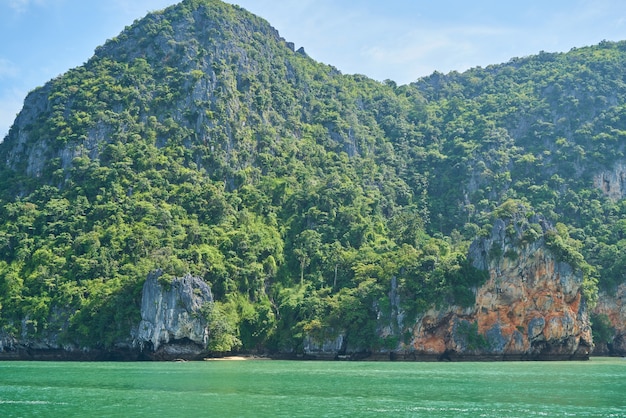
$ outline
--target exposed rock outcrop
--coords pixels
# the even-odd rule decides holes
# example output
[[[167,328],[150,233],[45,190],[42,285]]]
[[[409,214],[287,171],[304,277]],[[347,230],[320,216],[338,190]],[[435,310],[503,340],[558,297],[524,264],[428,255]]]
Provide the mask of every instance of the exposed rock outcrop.
[[[3,332],[0,333],[0,359],[25,360],[146,360],[199,359],[208,355],[207,346],[209,335],[207,322],[202,310],[207,304],[214,302],[209,285],[199,278],[189,275],[179,278],[174,278],[167,286],[158,282],[162,272],[158,271],[149,275],[143,287],[141,310],[141,323],[132,331],[131,340],[117,342],[114,347],[103,349],[92,349],[71,344],[62,344],[59,340],[60,332],[45,332],[38,338],[29,337],[28,317],[22,321],[22,335],[18,336]],[[55,309],[51,318],[57,325],[54,329],[60,330],[68,326],[59,322],[63,319],[67,320],[68,315]]]
[[[585,302],[581,290],[583,278],[582,272],[574,270],[570,264],[558,260],[546,246],[544,238],[540,237],[531,242],[524,241],[531,224],[512,219],[508,224],[498,219],[494,224],[491,236],[474,242],[469,251],[475,267],[489,270],[489,280],[476,291],[476,305],[470,308],[450,306],[442,310],[432,309],[419,318],[415,327],[411,347],[417,354],[434,355],[444,358],[452,355],[469,357],[476,356],[529,359],[558,359],[587,358],[592,348],[592,336]],[[540,225],[544,234],[550,227],[541,219],[536,217],[533,221],[536,230]]]
[[[181,278],[174,278],[168,288],[159,282],[160,272],[156,272],[149,275],[144,285],[142,294],[141,315],[142,319],[136,331],[135,344],[143,351],[147,351],[148,356],[157,359],[184,358],[189,359],[201,357],[205,354],[209,336],[206,318],[202,314],[202,308],[208,303],[212,303],[213,299],[210,287],[202,279],[188,275]]]
[[[623,198],[626,194],[626,163],[621,162],[614,165],[613,169],[603,171],[595,175],[593,179],[594,186],[602,191],[607,196],[612,199],[617,200]]]
[[[19,334],[0,330],[0,360],[8,359],[15,360],[36,360],[40,359],[59,360],[73,359],[78,360],[121,359],[117,357],[116,347],[110,351],[111,356],[108,355],[106,350],[92,349],[80,346],[62,337],[69,324],[70,313],[66,310],[55,306],[51,310],[46,327],[42,329],[37,326],[37,322],[32,320],[29,314],[25,315],[18,324],[14,323],[10,326],[19,329]]]
[[[12,352],[16,350],[18,343],[17,339],[13,336],[9,334],[2,332],[0,332],[0,353]]]
[[[340,358],[344,355],[346,348],[346,341],[344,335],[340,334],[335,339],[319,341],[309,336],[305,337],[304,344],[304,351],[306,355],[316,359],[331,360]]]
[[[556,256],[546,244],[545,233],[553,229],[543,218],[534,217],[529,220],[517,215],[507,221],[495,220],[490,237],[475,240],[469,250],[474,267],[488,271],[489,279],[475,291],[476,301],[474,306],[466,307],[451,305],[432,308],[415,319],[406,318],[400,307],[393,281],[389,296],[396,312],[391,316],[400,320],[399,324],[392,323],[379,329],[380,337],[397,336],[400,341],[408,329],[411,337],[395,349],[371,354],[370,358],[415,360],[544,359],[587,359],[593,347],[591,329],[585,300],[582,292],[583,274]],[[307,354],[322,358],[328,357],[333,348],[339,352],[341,338],[335,341],[306,345]],[[620,308],[622,313],[626,315],[626,309]]]
[[[614,331],[611,339],[607,342],[601,341],[596,348],[595,353],[601,355],[613,355],[626,356],[626,284],[621,284],[614,293],[601,292],[599,296],[599,300],[597,305],[594,309],[594,313],[599,316],[605,315]]]

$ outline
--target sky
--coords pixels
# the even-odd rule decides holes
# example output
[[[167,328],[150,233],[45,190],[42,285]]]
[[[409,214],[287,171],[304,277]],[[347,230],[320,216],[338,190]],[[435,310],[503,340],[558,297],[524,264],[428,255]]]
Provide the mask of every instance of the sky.
[[[284,0],[229,0],[269,21],[287,41],[293,42],[315,60],[330,64],[347,74],[360,73],[380,81],[389,79],[403,85],[435,72],[463,71],[473,67],[507,62],[511,58],[531,55],[540,52],[566,52],[572,48],[596,44],[603,40],[615,41],[626,40],[626,1],[621,0]],[[117,35],[135,20],[151,12],[175,4],[178,0],[0,0],[0,138],[4,138],[19,111],[28,92],[70,69],[81,65],[91,57],[96,47]]]

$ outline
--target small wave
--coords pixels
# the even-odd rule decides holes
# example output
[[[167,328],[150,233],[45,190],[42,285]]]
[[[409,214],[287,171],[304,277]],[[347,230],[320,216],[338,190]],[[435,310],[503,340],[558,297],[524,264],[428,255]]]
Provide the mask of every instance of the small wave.
[[[4,400],[0,399],[0,404],[4,404],[25,405],[67,405],[67,403],[63,402],[55,402],[39,400]]]

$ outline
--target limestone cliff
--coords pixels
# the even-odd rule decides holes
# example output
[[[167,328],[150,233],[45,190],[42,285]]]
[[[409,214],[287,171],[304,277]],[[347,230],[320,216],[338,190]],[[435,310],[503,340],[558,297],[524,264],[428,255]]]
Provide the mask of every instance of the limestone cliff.
[[[188,275],[181,278],[175,278],[168,287],[163,286],[159,281],[160,272],[155,272],[148,277],[143,287],[141,309],[141,320],[135,334],[135,343],[142,351],[147,350],[149,356],[159,359],[174,358],[195,358],[205,353],[208,341],[208,328],[206,319],[201,314],[201,310],[205,304],[211,303],[213,299],[210,287],[201,279]]]
[[[489,280],[476,291],[476,305],[470,308],[450,306],[440,310],[432,309],[418,319],[410,346],[418,354],[447,356],[451,354],[462,356],[497,356],[513,358],[550,358],[554,359],[587,358],[592,346],[592,338],[586,305],[581,290],[583,278],[582,272],[574,270],[570,264],[558,260],[547,247],[543,236],[531,242],[524,241],[531,224],[511,220],[508,224],[498,219],[494,224],[491,236],[474,242],[469,250],[475,266],[489,271]],[[539,225],[544,233],[550,228],[542,219],[534,219],[535,228]]]
[[[615,355],[626,356],[626,284],[621,284],[614,293],[601,292],[599,296],[599,301],[597,305],[594,309],[594,313],[600,321],[600,316],[605,315],[609,322],[611,329],[607,341],[598,341],[595,353],[601,355]],[[594,329],[596,325],[594,322]]]
[[[612,169],[608,169],[595,174],[593,178],[594,186],[602,191],[605,195],[614,200],[622,199],[626,193],[626,163],[622,162],[617,162]]]
[[[62,360],[72,359],[81,360],[90,360],[99,359],[108,360],[119,359],[116,345],[108,354],[98,349],[93,349],[86,347],[81,347],[77,344],[69,341],[62,336],[69,325],[69,315],[67,310],[55,306],[50,313],[46,329],[38,329],[36,321],[32,321],[30,314],[26,314],[17,324],[12,322],[11,326],[19,329],[19,333],[14,332],[0,331],[0,359],[22,359],[26,360],[39,359]]]
[[[460,307],[453,304],[432,308],[415,319],[406,318],[401,310],[399,300],[392,303],[396,311],[395,317],[400,320],[399,325],[380,327],[381,337],[388,337],[395,333],[399,341],[406,332],[411,336],[394,349],[369,354],[375,358],[431,360],[488,359],[587,359],[593,347],[590,323],[582,290],[583,274],[568,263],[560,260],[546,243],[546,232],[554,230],[544,219],[536,216],[528,220],[518,215],[506,220],[495,220],[490,237],[477,239],[470,247],[470,256],[476,268],[488,271],[489,277],[485,284],[475,289],[476,301],[473,307]],[[336,340],[315,344],[306,344],[307,354],[326,359],[334,349],[337,355],[342,353],[341,336]],[[393,280],[389,300],[397,299]],[[357,358],[364,355],[357,351],[347,354]],[[626,313],[626,309],[621,309],[622,315]]]

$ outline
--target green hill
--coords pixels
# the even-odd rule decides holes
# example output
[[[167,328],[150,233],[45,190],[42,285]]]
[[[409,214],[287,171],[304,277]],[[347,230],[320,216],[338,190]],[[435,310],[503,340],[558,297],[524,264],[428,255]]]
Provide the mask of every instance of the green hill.
[[[3,165],[0,183],[0,330],[25,341],[50,340],[63,344],[107,349],[127,340],[140,318],[141,289],[149,273],[161,268],[163,285],[190,272],[210,285],[216,300],[211,318],[219,335],[208,347],[216,351],[300,352],[306,335],[325,340],[342,332],[353,347],[372,349],[393,348],[411,327],[410,320],[431,307],[446,305],[472,306],[475,290],[487,277],[472,266],[467,251],[474,238],[489,235],[493,221],[516,202],[557,226],[554,246],[585,276],[585,299],[592,303],[597,296],[596,284],[611,293],[625,280],[626,226],[624,137],[626,133],[626,43],[605,43],[560,54],[545,53],[463,73],[435,74],[405,86],[378,82],[359,75],[346,75],[295,50],[267,22],[239,8],[214,0],[186,0],[163,11],[149,14],[100,47],[85,65],[71,70],[30,93],[0,150]],[[401,308],[405,318],[388,337],[381,337],[380,326]],[[391,281],[397,282],[400,307],[389,294]]]

